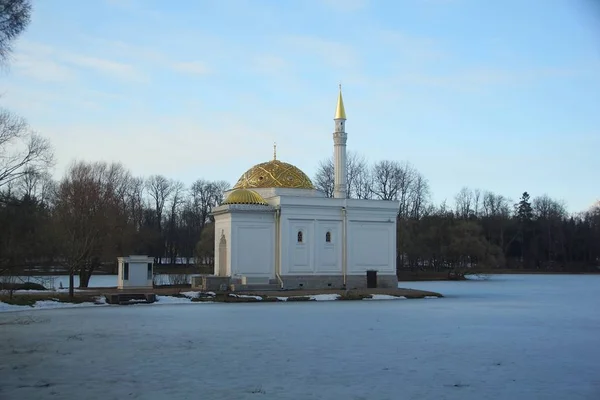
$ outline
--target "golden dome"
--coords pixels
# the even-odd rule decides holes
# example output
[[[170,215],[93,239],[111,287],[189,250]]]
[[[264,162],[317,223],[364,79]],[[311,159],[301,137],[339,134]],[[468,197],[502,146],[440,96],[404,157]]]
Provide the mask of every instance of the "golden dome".
[[[229,194],[227,198],[222,204],[242,204],[265,205],[269,204],[263,199],[261,195],[254,191],[246,189],[238,189],[233,191]]]
[[[234,189],[243,188],[287,188],[310,189],[315,189],[308,176],[298,168],[290,164],[275,159],[271,161],[255,165],[242,175],[234,187]]]

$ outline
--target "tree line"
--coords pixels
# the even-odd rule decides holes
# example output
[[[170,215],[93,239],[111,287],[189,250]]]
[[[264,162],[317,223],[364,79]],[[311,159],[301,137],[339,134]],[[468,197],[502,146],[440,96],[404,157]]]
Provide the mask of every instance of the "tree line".
[[[79,161],[71,165],[63,178],[58,181],[52,180],[47,172],[24,166],[20,177],[7,181],[0,181],[0,251],[0,269],[19,268],[30,265],[60,265],[79,274],[81,285],[85,287],[91,274],[104,263],[115,261],[116,257],[131,254],[148,254],[155,257],[156,262],[174,264],[183,258],[183,263],[213,264],[214,228],[209,228],[211,209],[223,201],[223,193],[229,186],[227,182],[199,179],[186,188],[183,183],[160,175],[153,175],[146,178],[135,177],[121,163],[90,162]]]
[[[515,202],[506,196],[488,191],[464,187],[455,195],[453,205],[432,203],[429,184],[423,175],[410,163],[386,160],[369,164],[364,156],[350,152],[347,157],[348,193],[350,198],[364,199],[399,200],[397,232],[397,268],[409,270],[431,270],[476,268],[480,270],[501,269],[534,269],[550,271],[597,271],[600,266],[600,203],[579,213],[568,213],[565,203],[542,194],[532,198],[528,192],[521,193]],[[314,180],[316,187],[331,197],[333,193],[333,160],[330,158],[320,162]]]

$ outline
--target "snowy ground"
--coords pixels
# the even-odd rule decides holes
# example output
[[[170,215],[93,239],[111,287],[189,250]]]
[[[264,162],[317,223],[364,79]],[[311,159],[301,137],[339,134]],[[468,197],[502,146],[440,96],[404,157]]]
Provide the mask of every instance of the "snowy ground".
[[[399,286],[443,292],[448,297],[434,300],[394,301],[344,301],[186,305],[141,306],[82,308],[0,313],[0,399],[204,399],[467,399],[550,399],[571,400],[600,398],[598,367],[600,356],[600,296],[600,276],[542,276],[506,275],[479,282],[409,282]]]

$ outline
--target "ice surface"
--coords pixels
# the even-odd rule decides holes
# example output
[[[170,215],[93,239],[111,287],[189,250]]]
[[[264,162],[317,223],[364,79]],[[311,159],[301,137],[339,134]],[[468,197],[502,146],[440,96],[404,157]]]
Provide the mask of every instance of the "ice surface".
[[[437,300],[288,302],[267,304],[249,303],[218,303],[207,306],[168,304],[157,306],[115,306],[0,313],[0,399],[188,399],[303,399],[362,399],[561,400],[599,400],[600,318],[600,276],[539,276],[512,275],[494,277],[486,281],[448,282],[402,282],[400,286],[438,291],[448,296]]]

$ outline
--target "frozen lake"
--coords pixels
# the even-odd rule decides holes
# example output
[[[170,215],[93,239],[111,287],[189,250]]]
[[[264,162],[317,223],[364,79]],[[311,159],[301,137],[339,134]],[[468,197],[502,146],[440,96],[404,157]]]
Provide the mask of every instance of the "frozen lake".
[[[443,292],[445,299],[298,303],[149,305],[29,311],[0,314],[0,398],[4,400],[21,399],[276,399],[280,400],[341,399],[451,399],[472,400],[493,399],[596,400],[600,398],[600,276],[546,276],[504,275],[485,281],[451,282],[407,282],[399,286]]]

